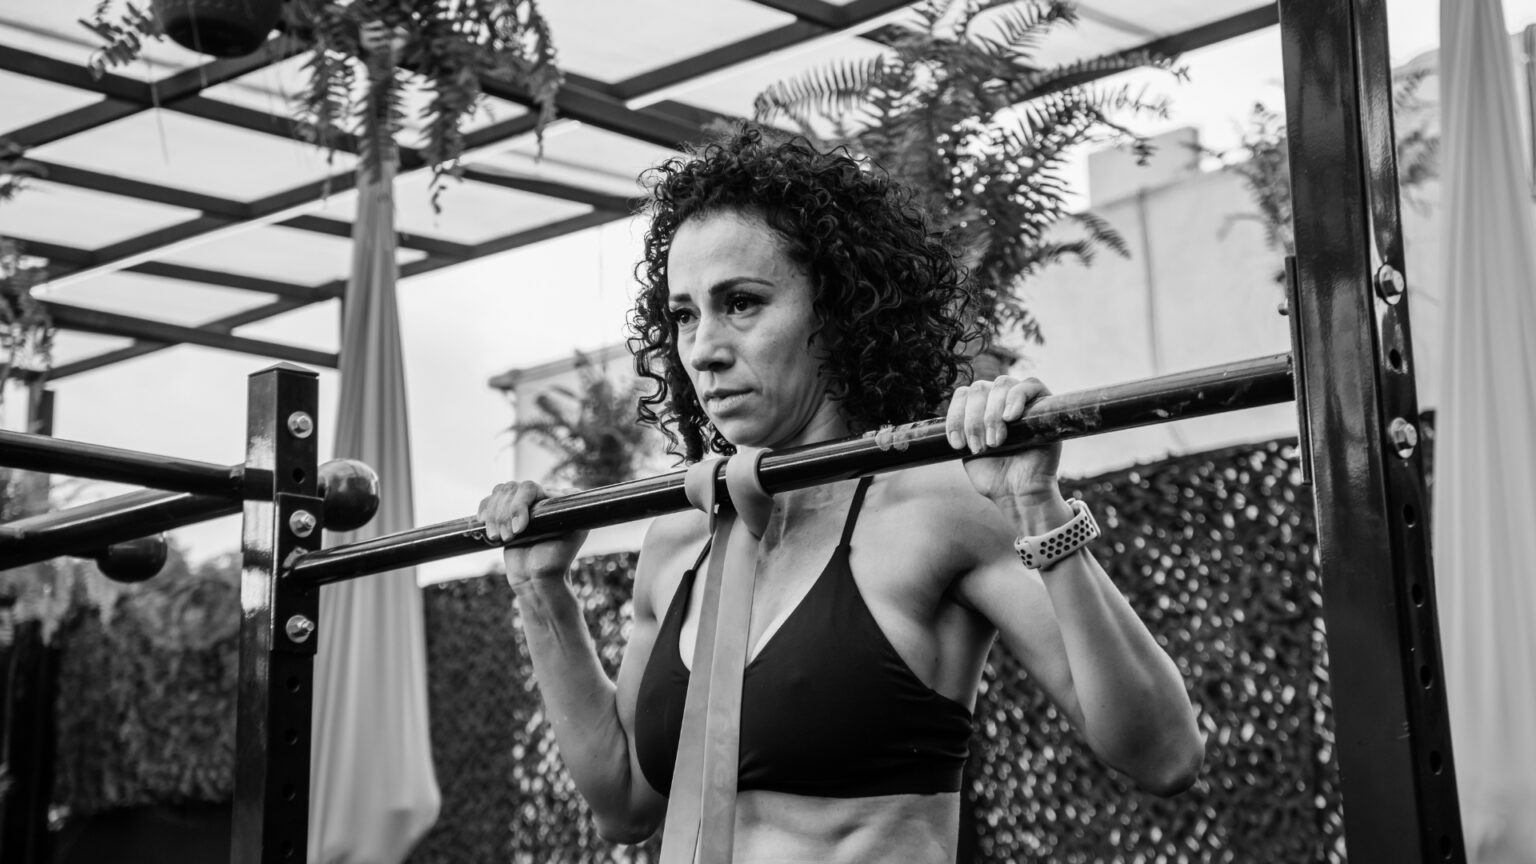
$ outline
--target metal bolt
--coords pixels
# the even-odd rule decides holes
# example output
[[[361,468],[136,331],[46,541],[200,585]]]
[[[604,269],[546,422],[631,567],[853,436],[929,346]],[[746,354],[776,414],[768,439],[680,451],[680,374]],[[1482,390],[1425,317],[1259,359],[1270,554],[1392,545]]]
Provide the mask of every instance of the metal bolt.
[[[1418,434],[1415,426],[1403,418],[1399,417],[1393,419],[1389,425],[1389,436],[1399,457],[1407,458],[1415,451],[1418,441]]]
[[[312,433],[314,428],[314,422],[308,413],[301,411],[291,413],[287,420],[287,427],[294,436],[301,439],[309,437]]]
[[[308,537],[316,527],[317,521],[312,514],[304,510],[297,510],[290,516],[289,523],[290,530],[298,537]]]
[[[303,643],[312,635],[316,628],[316,624],[306,616],[301,614],[297,614],[290,617],[286,623],[285,631],[290,641],[297,643]]]
[[[1283,299],[1277,304],[1277,313],[1281,316],[1288,316],[1289,312],[1288,301]]]
[[[1391,304],[1398,303],[1405,290],[1405,281],[1403,275],[1390,264],[1383,264],[1377,271],[1375,279],[1375,286],[1378,294],[1382,299]]]

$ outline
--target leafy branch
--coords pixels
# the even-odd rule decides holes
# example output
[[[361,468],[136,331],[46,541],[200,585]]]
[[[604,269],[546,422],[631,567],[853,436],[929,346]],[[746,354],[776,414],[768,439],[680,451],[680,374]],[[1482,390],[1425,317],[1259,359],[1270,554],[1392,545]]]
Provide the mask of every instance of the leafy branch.
[[[555,118],[555,97],[563,83],[550,30],[535,0],[360,0],[341,4],[328,0],[285,0],[279,28],[309,43],[306,87],[293,97],[299,135],[324,149],[330,158],[350,139],[358,140],[364,176],[376,176],[386,159],[392,159],[407,116],[402,95],[415,84],[430,96],[418,119],[424,130],[423,155],[432,171],[432,204],[437,210],[445,179],[462,175],[460,160],[465,149],[464,128],[484,106],[483,80],[495,79],[525,93],[536,114],[535,132],[542,147],[542,131]],[[103,41],[90,63],[96,74],[139,58],[147,41],[164,39],[164,29],[154,7],[144,11],[129,0],[121,0],[122,10],[112,14],[119,0],[100,0],[90,18],[79,22]]]
[[[1016,290],[1027,278],[1050,265],[1070,258],[1089,264],[1101,249],[1128,256],[1128,246],[1108,223],[1089,214],[1069,214],[1068,191],[1060,173],[1069,154],[1086,143],[1127,143],[1145,159],[1150,145],[1118,118],[1167,115],[1166,102],[1130,85],[1101,86],[1085,83],[1114,72],[1150,67],[1183,78],[1172,58],[1141,51],[1044,66],[1034,59],[1053,31],[1077,23],[1076,6],[1059,0],[1018,3],[1001,0],[929,0],[914,8],[921,26],[898,30],[887,54],[866,60],[837,62],[771,86],[756,98],[754,113],[759,122],[783,122],[823,145],[844,146],[913,187],[918,203],[950,239],[969,268],[984,328],[991,337],[1014,333],[1028,341],[1044,341],[1038,325]],[[1063,240],[1057,225],[1073,223],[1080,232]]]
[[[51,365],[51,354],[55,330],[46,309],[32,294],[32,289],[46,279],[46,268],[37,259],[27,256],[21,242],[0,235],[0,405],[4,400],[4,384],[17,369],[46,371]],[[42,168],[24,157],[24,148],[9,140],[0,139],[0,204],[8,203],[27,188],[28,182],[43,177]]]
[[[634,386],[622,386],[611,379],[585,354],[578,351],[575,355],[575,369],[578,375],[578,390],[558,384],[540,393],[533,399],[537,417],[514,424],[512,431],[518,440],[528,436],[549,446],[561,457],[548,474],[548,482],[567,483],[584,490],[632,479],[650,450],[648,432],[636,420],[637,393]]]

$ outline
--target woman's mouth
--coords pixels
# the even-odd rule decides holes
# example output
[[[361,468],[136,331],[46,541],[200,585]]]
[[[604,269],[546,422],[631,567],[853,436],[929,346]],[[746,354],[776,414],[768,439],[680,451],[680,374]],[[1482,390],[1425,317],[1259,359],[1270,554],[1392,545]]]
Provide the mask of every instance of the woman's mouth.
[[[705,393],[705,406],[711,413],[718,414],[726,413],[744,405],[750,393],[748,390],[718,390]]]

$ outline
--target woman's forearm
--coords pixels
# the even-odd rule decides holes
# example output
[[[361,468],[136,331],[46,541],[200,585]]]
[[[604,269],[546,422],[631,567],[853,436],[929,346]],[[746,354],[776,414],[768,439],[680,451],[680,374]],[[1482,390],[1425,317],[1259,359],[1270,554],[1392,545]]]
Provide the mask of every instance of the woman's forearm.
[[[1175,793],[1191,782],[1203,759],[1203,740],[1196,725],[1192,707],[1176,665],[1157,642],[1094,557],[1085,548],[1044,570],[1041,574],[1063,637],[1074,688],[1083,716],[1086,737],[1104,759],[1153,791]],[[1067,522],[1074,514],[1058,494],[1054,499],[1008,509],[1022,534],[1041,534]]]
[[[632,819],[632,781],[627,738],[619,717],[615,685],[603,670],[575,594],[562,578],[536,578],[519,585],[515,590],[523,630],[547,716],[567,770],[594,813],[602,833],[623,835]]]

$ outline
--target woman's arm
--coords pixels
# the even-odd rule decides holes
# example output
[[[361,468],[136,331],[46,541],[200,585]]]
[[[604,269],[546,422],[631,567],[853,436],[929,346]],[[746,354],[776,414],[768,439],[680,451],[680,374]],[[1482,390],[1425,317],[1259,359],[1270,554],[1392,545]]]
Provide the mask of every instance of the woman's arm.
[[[1086,548],[1037,573],[1025,569],[1011,546],[1015,535],[1040,535],[1066,523],[1074,516],[1056,486],[1061,444],[1054,443],[1003,456],[967,459],[965,469],[975,496],[957,482],[954,495],[969,502],[957,508],[977,560],[960,583],[960,597],[996,626],[1005,643],[1060,704],[1099,756],[1155,794],[1175,794],[1192,784],[1204,757],[1204,744],[1179,671]],[[1005,442],[1007,423],[1022,417],[1028,405],[1049,393],[1038,380],[1005,377],[957,389],[946,421],[951,445],[981,455]]]
[[[592,811],[599,834],[611,842],[640,843],[653,834],[664,816],[666,799],[648,785],[637,763],[633,735],[637,690],[659,626],[651,600],[653,579],[648,561],[670,556],[651,554],[658,531],[654,522],[642,549],[634,587],[634,622],[615,683],[602,668],[577,597],[565,578],[581,539],[573,537],[531,547],[505,549],[508,579],[513,588],[534,673],[563,762]],[[544,493],[533,484],[521,484],[482,504],[482,518],[487,524],[487,537],[493,541],[512,538],[527,525],[526,510]]]
[[[1149,791],[1161,795],[1173,795],[1193,784],[1204,758],[1204,742],[1181,677],[1176,667],[1087,548],[1040,573],[1025,569],[1012,548],[1013,535],[1044,533],[1069,520],[1073,514],[1060,495],[996,507],[982,500],[977,519],[990,523],[973,548],[991,550],[957,585],[962,599],[996,626],[1003,641],[1076,726],[1099,757]]]

